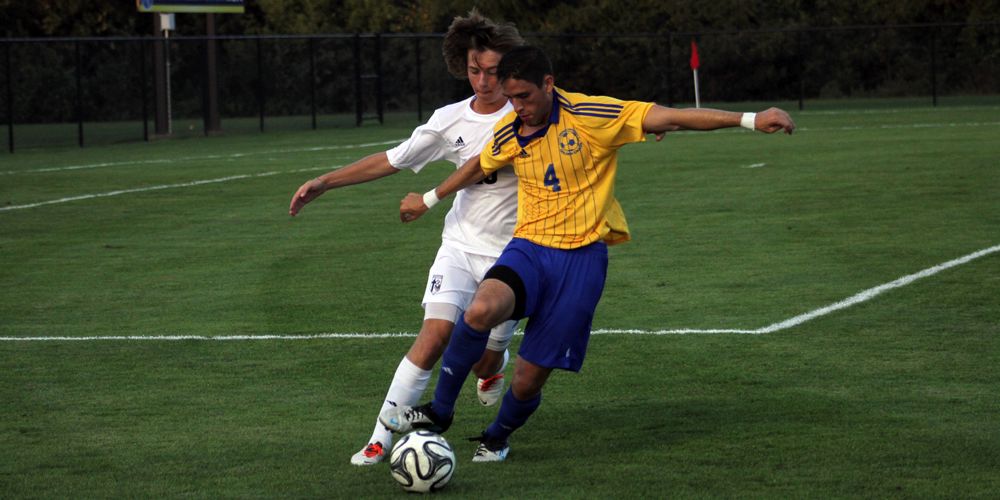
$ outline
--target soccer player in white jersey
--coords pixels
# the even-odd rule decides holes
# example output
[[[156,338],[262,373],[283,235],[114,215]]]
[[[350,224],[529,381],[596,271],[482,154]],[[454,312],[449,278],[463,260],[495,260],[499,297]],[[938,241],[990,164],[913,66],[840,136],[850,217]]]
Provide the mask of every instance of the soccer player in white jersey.
[[[375,413],[375,426],[369,442],[350,459],[354,465],[372,465],[383,461],[392,444],[392,433],[377,421],[378,414],[387,407],[416,405],[430,381],[431,370],[443,353],[456,320],[470,302],[480,281],[512,237],[516,216],[517,179],[510,167],[501,170],[459,193],[445,219],[441,246],[429,272],[423,300],[425,315],[419,334],[396,370],[381,409]],[[432,161],[446,160],[460,166],[479,155],[492,133],[494,123],[513,109],[497,83],[496,68],[504,53],[524,43],[514,25],[496,23],[482,16],[475,9],[465,17],[456,17],[444,38],[443,52],[449,71],[457,77],[469,79],[474,95],[465,100],[437,109],[427,123],[416,128],[408,140],[388,151],[377,153],[304,183],[295,193],[288,211],[293,217],[307,204],[330,189],[371,181],[407,169],[417,172]],[[494,405],[503,394],[503,372],[508,356],[507,350],[516,322],[509,320],[491,331],[488,348],[473,369],[479,378],[477,387],[480,403]],[[424,199],[429,205],[436,202],[432,190]]]

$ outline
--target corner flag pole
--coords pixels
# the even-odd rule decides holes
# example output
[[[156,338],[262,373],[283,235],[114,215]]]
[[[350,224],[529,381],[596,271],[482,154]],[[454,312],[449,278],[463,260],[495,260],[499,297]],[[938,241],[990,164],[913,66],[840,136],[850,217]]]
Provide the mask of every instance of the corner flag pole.
[[[696,108],[700,108],[700,98],[699,87],[698,70],[700,63],[697,46],[695,40],[692,38],[691,45],[691,52],[690,65],[693,72],[695,98]]]

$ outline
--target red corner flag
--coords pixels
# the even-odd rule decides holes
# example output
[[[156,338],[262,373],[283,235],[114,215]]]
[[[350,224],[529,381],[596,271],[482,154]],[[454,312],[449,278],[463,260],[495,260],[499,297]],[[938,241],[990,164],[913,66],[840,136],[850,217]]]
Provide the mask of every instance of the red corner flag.
[[[694,39],[692,39],[691,44],[691,52],[690,65],[692,70],[696,70],[700,67],[700,62],[696,43]]]

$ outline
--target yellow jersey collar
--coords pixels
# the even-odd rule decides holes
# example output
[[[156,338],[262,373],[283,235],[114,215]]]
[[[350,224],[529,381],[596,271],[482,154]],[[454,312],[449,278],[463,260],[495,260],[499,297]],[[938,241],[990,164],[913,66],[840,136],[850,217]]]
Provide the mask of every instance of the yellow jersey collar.
[[[559,123],[560,117],[560,96],[556,88],[553,86],[552,97],[552,108],[549,115],[547,124],[542,128],[527,136],[521,136],[519,132],[523,123],[519,116],[515,117],[514,124],[514,132],[519,145],[522,148],[526,147],[532,140],[544,136],[547,132],[550,125]]]

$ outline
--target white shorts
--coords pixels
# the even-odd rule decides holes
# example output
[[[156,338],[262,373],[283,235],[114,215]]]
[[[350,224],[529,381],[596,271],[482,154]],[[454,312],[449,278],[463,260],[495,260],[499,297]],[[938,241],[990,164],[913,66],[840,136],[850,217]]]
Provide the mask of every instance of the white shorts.
[[[454,323],[471,302],[477,289],[485,274],[494,264],[496,257],[468,253],[442,244],[428,273],[428,278],[422,303],[425,309],[424,319],[444,319]],[[491,331],[488,346],[490,350],[501,351],[507,348],[517,323],[512,320],[500,324]],[[428,307],[429,304],[453,306],[452,308]],[[441,311],[452,311],[442,316]]]

